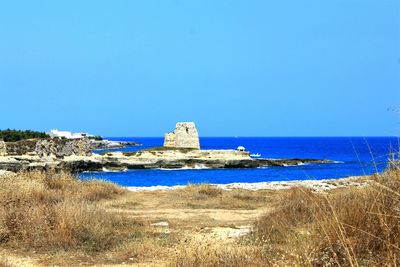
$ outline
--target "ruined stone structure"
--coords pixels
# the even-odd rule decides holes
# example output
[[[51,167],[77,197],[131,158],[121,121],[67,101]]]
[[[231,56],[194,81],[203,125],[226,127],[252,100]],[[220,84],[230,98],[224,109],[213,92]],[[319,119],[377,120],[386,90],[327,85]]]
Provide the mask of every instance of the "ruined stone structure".
[[[178,122],[174,132],[165,134],[164,147],[179,148],[185,148],[200,149],[200,145],[198,133],[194,123],[192,122]]]
[[[0,141],[0,156],[3,156],[7,154],[7,152],[6,143],[4,141]]]
[[[164,147],[176,147],[176,143],[175,140],[176,136],[174,132],[169,132],[171,133],[167,133],[165,134],[164,143]]]

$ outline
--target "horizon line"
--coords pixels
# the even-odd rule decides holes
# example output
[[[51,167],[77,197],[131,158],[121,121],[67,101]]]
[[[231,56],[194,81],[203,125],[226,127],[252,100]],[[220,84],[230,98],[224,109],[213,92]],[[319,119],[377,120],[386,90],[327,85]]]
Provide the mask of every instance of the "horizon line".
[[[362,138],[369,137],[385,137],[400,138],[400,134],[399,136],[393,135],[339,135],[335,136],[199,136],[199,138],[336,138],[357,137]],[[101,137],[110,138],[164,138],[164,136],[103,136]]]

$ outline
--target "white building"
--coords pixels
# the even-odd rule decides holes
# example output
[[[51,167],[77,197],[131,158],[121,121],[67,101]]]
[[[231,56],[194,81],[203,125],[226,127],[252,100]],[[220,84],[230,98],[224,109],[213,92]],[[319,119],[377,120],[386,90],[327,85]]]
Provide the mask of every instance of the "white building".
[[[49,135],[52,137],[64,138],[69,139],[78,139],[86,137],[90,137],[94,135],[92,135],[87,133],[74,133],[67,131],[60,131],[56,129],[51,129]]]
[[[236,148],[238,149],[236,150],[240,151],[244,151],[247,149],[243,146],[240,146]]]

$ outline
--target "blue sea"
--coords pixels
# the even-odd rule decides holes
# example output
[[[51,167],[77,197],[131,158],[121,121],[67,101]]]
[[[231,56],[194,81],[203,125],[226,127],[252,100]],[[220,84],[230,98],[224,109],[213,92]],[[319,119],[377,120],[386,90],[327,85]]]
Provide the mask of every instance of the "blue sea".
[[[241,137],[237,138],[233,137],[207,138],[200,138],[201,149],[235,149],[239,146],[243,146],[253,154],[260,153],[262,158],[302,158],[325,159],[333,160],[335,163],[323,164],[312,164],[296,166],[278,167],[267,167],[252,169],[219,169],[151,170],[132,170],[117,172],[88,172],[80,174],[82,179],[98,178],[111,181],[124,186],[148,186],[163,185],[170,186],[202,183],[223,184],[238,182],[255,182],[317,179],[340,178],[352,176],[371,174],[383,171],[387,166],[388,159],[391,151],[399,151],[400,143],[399,138],[395,137],[298,137],[265,137],[251,138]],[[162,146],[164,138],[140,138],[115,137],[106,139],[118,141],[138,141],[142,146],[115,149],[110,151],[124,151],[129,152],[151,147]]]

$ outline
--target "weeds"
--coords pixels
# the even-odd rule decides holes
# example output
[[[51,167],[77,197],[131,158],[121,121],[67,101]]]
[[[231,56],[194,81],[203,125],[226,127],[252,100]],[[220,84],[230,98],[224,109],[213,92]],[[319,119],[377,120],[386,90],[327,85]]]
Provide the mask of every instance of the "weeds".
[[[193,185],[170,191],[128,193],[120,187],[100,181],[79,181],[73,175],[34,172],[0,177],[0,243],[3,247],[33,249],[40,251],[52,251],[65,256],[48,260],[46,264],[69,265],[88,255],[94,255],[91,262],[102,263],[140,262],[144,259],[156,260],[171,266],[390,266],[400,264],[400,171],[397,164],[383,173],[364,178],[365,186],[341,188],[318,193],[306,188],[300,187],[277,191],[222,190],[212,185]],[[217,240],[211,236],[200,236],[195,227],[196,221],[188,217],[171,224],[171,232],[167,229],[146,228],[146,222],[130,218],[129,211],[139,206],[146,211],[151,207],[155,209],[187,208],[224,209],[256,209],[271,210],[256,221],[253,233],[238,240]],[[115,212],[110,212],[106,207],[116,208]],[[0,262],[0,266],[8,266],[6,261]],[[199,226],[208,224],[206,218]],[[123,208],[128,212],[116,212]]]
[[[103,199],[109,199],[124,193],[124,190],[112,184],[99,181],[80,181],[70,174],[61,174],[33,172],[29,173],[21,173],[15,176],[5,176],[0,178],[0,243],[21,247],[49,250],[60,249],[68,250],[73,249],[82,249],[86,251],[102,251],[113,247],[127,239],[133,232],[138,231],[132,222],[120,216],[108,213],[96,203]]]
[[[185,267],[198,266],[202,267],[225,266],[265,266],[261,252],[257,247],[247,246],[242,246],[235,243],[218,243],[205,241],[203,242],[191,242],[183,244],[179,246],[175,255],[173,256],[169,265],[176,267]]]
[[[242,189],[224,190],[215,186],[206,184],[200,184],[196,185],[191,185],[178,189],[172,191],[165,196],[167,201],[171,203],[176,203],[176,205],[185,206],[193,208],[212,208],[235,209],[253,209],[260,207],[268,201],[263,192],[256,192]]]
[[[400,264],[400,170],[393,169],[381,174],[372,176],[370,186],[362,188],[347,188],[334,191],[327,194],[316,193],[303,188],[294,188],[289,190],[278,203],[274,211],[266,215],[257,222],[252,241],[262,246],[269,256],[282,264],[293,264],[293,255],[301,259],[301,264],[310,264],[316,266],[339,265],[343,266],[384,265]]]

